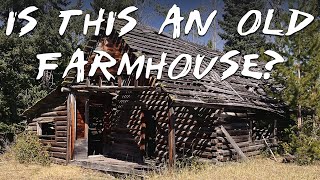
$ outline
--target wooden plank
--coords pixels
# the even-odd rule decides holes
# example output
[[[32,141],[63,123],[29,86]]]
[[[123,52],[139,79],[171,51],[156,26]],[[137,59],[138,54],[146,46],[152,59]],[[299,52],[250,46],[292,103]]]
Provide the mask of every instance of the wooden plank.
[[[68,148],[67,155],[67,161],[71,160],[73,158],[74,146],[76,134],[75,127],[76,129],[76,102],[75,97],[73,93],[70,93],[68,99],[67,107],[68,115],[67,117],[69,126],[67,133]]]
[[[37,128],[37,135],[42,135],[42,131],[41,124],[37,122],[36,124]]]
[[[85,101],[85,139],[88,139],[89,129],[89,99],[87,96],[87,99]]]
[[[52,116],[50,117],[40,117],[33,120],[35,122],[46,122],[61,121],[65,121],[67,120],[67,116]]]
[[[86,85],[87,87],[90,86],[90,80],[88,76],[86,79]]]
[[[70,119],[71,117],[69,109],[70,107],[70,94],[67,99],[67,120],[66,124],[64,123],[66,122],[60,123],[60,125],[67,125],[67,139],[66,137],[67,147],[66,159],[66,163],[67,165],[70,161],[71,160],[70,155],[71,148],[70,137],[70,125],[71,127]],[[60,141],[63,141],[65,140],[61,138]],[[57,138],[56,137],[56,141],[59,141]],[[56,122],[56,126],[58,125]]]
[[[168,114],[169,124],[169,132],[168,137],[169,153],[169,166],[170,168],[174,168],[175,164],[176,147],[174,146],[176,145],[175,140],[175,133],[174,122],[175,120],[173,116],[174,112],[173,108],[171,107],[169,110]]]
[[[56,164],[64,164],[62,165],[66,164],[67,161],[63,159],[58,158],[50,157],[51,162],[55,163]]]
[[[68,108],[64,105],[65,106],[59,106],[51,110],[54,111],[62,111],[67,109]]]
[[[99,87],[102,87],[102,78],[103,77],[99,76],[99,83],[98,81]]]
[[[139,82],[138,81],[137,79],[134,79],[134,87],[138,87]]]
[[[56,126],[67,126],[68,128],[68,121],[67,120],[65,121],[59,121],[55,122]]]
[[[253,120],[251,119],[249,119],[249,141],[252,142],[253,142],[253,136],[252,138],[253,134]]]
[[[274,120],[273,129],[273,139],[274,139],[272,143],[275,144],[277,144],[277,119]]]
[[[49,112],[41,114],[41,117],[45,117],[58,116],[67,116],[67,111],[56,111],[52,112]]]
[[[118,87],[121,88],[122,86],[122,77],[120,76],[118,76]]]
[[[51,147],[50,146],[49,151],[54,152],[59,152],[66,153],[67,151],[67,149],[62,147]]]
[[[273,152],[268,143],[263,135],[262,136],[263,139],[265,144],[272,155],[275,161],[277,162],[277,160]]]
[[[70,110],[71,118],[71,133],[70,131],[71,135],[71,158],[73,158],[74,152],[74,147],[76,136],[76,99],[73,93],[69,94],[71,95],[71,99],[70,100],[71,106],[69,110]]]
[[[66,126],[56,126],[56,131],[67,131],[68,127]]]
[[[55,158],[66,159],[67,155],[66,157],[66,153],[54,152],[49,152],[49,155]]]
[[[68,139],[70,139],[68,137],[57,137],[55,138],[57,142],[68,142],[69,145],[69,143]],[[68,132],[68,134],[69,134],[69,133]]]
[[[56,136],[59,137],[67,137],[67,131],[56,131]]]
[[[84,119],[85,123],[84,124],[84,137],[82,138],[77,138],[77,140],[75,140],[74,150],[74,154],[73,159],[76,160],[83,159],[87,159],[88,157],[88,142],[89,124],[89,97],[87,96],[86,95],[84,105],[85,110],[84,115],[85,116]]]
[[[238,154],[243,160],[247,161],[248,159],[239,147],[235,142],[231,136],[229,134],[225,128],[222,125],[220,126],[221,130],[226,137],[226,138],[232,146],[235,149]]]
[[[151,90],[155,90],[155,88],[154,87],[146,86],[137,86],[139,87],[132,86],[104,86],[98,87],[100,86],[93,86],[79,85],[75,85],[70,87],[72,88],[70,89],[79,90],[96,91],[104,91],[104,92],[120,90],[127,91],[142,91]]]
[[[42,143],[45,145],[50,145],[52,147],[60,147],[67,148],[67,143],[65,142],[58,142],[50,140],[41,140],[41,144]]]

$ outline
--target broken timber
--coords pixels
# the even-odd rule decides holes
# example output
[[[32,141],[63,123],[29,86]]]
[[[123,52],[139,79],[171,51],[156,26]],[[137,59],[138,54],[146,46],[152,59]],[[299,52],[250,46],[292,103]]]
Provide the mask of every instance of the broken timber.
[[[139,87],[133,86],[120,86],[122,87],[116,86],[95,86],[77,85],[73,85],[75,86],[71,86],[71,89],[77,90],[81,90],[104,91],[114,91],[118,90],[135,91],[141,91],[150,90],[154,90],[155,88],[148,86],[137,86]]]
[[[265,138],[263,134],[262,137],[264,141],[264,142],[269,150],[275,161],[277,162],[277,160],[271,148]]]
[[[226,137],[226,138],[230,143],[235,150],[241,158],[241,159],[246,161],[249,159],[246,156],[239,147],[230,135],[225,128],[221,125],[221,130]]]

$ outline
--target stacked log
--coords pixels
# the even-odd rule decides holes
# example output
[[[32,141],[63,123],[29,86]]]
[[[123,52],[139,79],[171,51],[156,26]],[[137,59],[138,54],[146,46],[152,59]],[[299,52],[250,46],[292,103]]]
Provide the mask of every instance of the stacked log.
[[[110,133],[108,137],[109,143],[105,153],[111,157],[128,161],[137,162],[142,162],[142,156],[140,150],[139,143],[141,131],[140,129],[141,119],[141,109],[139,105],[134,105],[134,102],[137,101],[137,94],[134,92],[121,92],[115,101],[113,109],[111,113],[110,120],[111,126]]]
[[[48,137],[50,136],[43,136],[39,135],[39,138],[41,142],[45,145],[49,145],[50,148],[48,150],[51,160],[58,163],[66,163],[67,155],[67,107],[65,102],[64,104],[63,104],[52,109],[48,109],[45,113],[41,114],[38,118],[33,119],[28,125],[28,131],[32,132],[37,133],[37,124],[43,122],[53,122],[55,125],[55,135]]]
[[[265,142],[261,137],[263,134],[266,139],[268,143],[272,144],[273,138],[268,132],[272,132],[272,122],[263,120],[265,119],[257,119],[257,114],[234,113],[238,115],[225,116],[223,121],[217,122],[217,125],[223,125],[228,132],[240,148],[245,154],[247,156],[254,156],[260,154],[262,150],[266,148]],[[217,160],[222,161],[237,160],[239,158],[236,152],[221,132],[219,128],[216,128],[216,131],[219,137],[217,139],[218,143],[216,144],[217,154]],[[265,125],[260,130],[257,126],[257,122],[263,121]],[[257,134],[260,134],[258,139]],[[229,115],[233,113],[230,112]],[[252,136],[249,135],[252,133]]]

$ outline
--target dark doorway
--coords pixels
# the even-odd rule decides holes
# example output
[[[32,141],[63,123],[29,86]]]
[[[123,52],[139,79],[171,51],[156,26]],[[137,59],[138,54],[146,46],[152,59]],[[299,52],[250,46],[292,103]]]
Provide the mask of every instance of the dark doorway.
[[[89,119],[90,117],[89,126],[89,137],[88,135],[89,141],[89,150],[88,154],[91,155],[102,155],[103,153],[103,139],[104,119],[104,110],[103,106],[95,105],[90,105],[89,108]]]
[[[145,156],[147,159],[156,157],[155,156],[156,144],[156,128],[157,124],[155,118],[154,112],[150,111],[143,111],[146,125],[145,132],[145,148],[146,146],[145,152]]]

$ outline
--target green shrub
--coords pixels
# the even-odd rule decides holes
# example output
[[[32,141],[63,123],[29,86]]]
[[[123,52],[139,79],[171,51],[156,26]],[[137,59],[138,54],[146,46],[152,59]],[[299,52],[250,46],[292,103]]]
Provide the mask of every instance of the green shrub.
[[[295,162],[299,164],[300,165],[305,165],[313,163],[315,161],[320,160],[320,140],[318,136],[310,136],[303,133],[298,134],[300,135],[292,134],[290,136],[290,142],[286,143],[283,143],[282,146],[285,152],[288,153],[292,154],[296,157]]]
[[[48,147],[42,145],[42,143],[41,143],[36,135],[29,132],[25,132],[18,135],[17,136],[16,141],[12,148],[13,157],[19,162],[23,164],[27,164],[32,163],[44,165],[49,165],[50,163],[49,155],[47,151]]]

